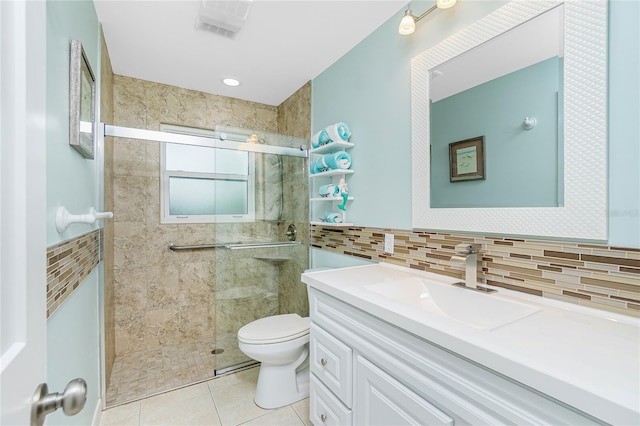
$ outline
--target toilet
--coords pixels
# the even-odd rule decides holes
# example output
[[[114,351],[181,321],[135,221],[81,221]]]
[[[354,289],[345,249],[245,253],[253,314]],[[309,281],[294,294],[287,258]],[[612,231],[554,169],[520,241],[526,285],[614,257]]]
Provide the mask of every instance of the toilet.
[[[249,357],[261,363],[254,402],[259,406],[266,409],[276,408],[288,405],[305,398],[309,395],[309,318],[303,318],[296,314],[284,314],[266,317],[254,321],[240,328],[238,332],[239,349]]]

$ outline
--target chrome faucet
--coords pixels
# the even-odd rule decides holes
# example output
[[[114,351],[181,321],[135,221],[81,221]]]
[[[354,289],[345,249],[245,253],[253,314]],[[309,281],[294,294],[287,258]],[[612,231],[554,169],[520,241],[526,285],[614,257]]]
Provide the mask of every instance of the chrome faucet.
[[[471,289],[489,292],[496,291],[479,287],[477,285],[477,255],[480,251],[481,246],[478,244],[472,244],[462,243],[455,246],[456,252],[451,258],[449,262],[453,265],[458,264],[465,265],[465,282],[454,283],[454,285]]]

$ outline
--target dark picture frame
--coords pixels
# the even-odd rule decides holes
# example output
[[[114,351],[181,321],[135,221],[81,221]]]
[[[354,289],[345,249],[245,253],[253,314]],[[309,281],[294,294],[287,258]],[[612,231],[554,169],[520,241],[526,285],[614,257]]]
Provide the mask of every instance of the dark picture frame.
[[[452,143],[449,144],[450,174],[450,182],[454,182],[476,180],[481,180],[485,179],[485,166],[484,143],[484,136],[480,136]]]
[[[87,159],[94,159],[95,143],[95,109],[96,87],[95,77],[80,41],[72,39],[70,47],[69,113],[70,121],[70,131],[69,144]]]

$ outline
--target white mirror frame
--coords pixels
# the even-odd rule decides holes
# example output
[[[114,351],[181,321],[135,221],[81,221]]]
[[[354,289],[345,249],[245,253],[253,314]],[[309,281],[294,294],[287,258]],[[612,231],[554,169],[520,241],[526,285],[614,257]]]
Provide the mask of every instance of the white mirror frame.
[[[607,0],[534,1],[518,0],[509,3],[412,59],[411,67],[412,149],[412,225],[414,229],[442,230],[494,234],[520,235],[568,239],[607,240]],[[520,208],[430,208],[430,151],[429,70],[563,3],[565,48],[564,73],[564,205],[560,207]]]

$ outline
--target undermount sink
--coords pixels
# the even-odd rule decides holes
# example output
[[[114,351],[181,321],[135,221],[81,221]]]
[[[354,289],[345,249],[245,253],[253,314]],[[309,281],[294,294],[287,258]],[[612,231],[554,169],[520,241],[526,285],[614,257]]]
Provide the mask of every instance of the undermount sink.
[[[451,285],[417,278],[390,281],[362,286],[367,290],[403,304],[410,308],[417,309],[452,319],[474,328],[484,330],[491,330],[503,325],[516,321],[539,311],[539,308],[525,304],[501,298],[495,294],[484,294],[463,288],[455,287]]]

